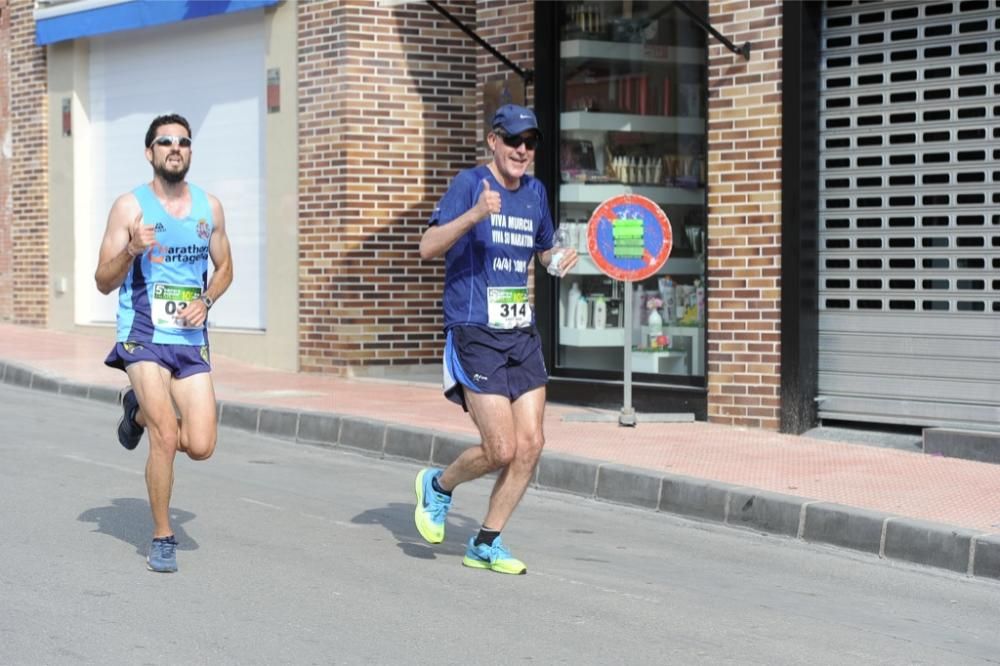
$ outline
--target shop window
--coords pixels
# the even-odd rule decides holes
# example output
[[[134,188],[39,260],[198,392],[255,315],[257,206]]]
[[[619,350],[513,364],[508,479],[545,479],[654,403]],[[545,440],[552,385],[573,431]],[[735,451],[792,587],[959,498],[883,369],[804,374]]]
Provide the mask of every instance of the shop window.
[[[563,370],[622,373],[627,348],[633,374],[645,380],[700,384],[705,374],[705,336],[706,177],[706,32],[668,2],[560,2],[560,71],[562,96],[560,103],[558,222],[582,256],[572,273],[559,280],[556,366]],[[640,282],[621,282],[605,276],[587,252],[586,225],[595,209],[608,198],[627,193],[641,194],[659,205],[671,222],[673,242],[672,254],[658,273]],[[631,321],[625,321],[625,299],[631,299]]]

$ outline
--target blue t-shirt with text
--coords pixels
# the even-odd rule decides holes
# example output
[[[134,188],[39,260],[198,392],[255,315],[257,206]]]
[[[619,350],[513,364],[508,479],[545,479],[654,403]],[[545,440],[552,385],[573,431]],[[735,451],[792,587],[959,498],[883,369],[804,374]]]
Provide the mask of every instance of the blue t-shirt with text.
[[[446,272],[443,300],[445,330],[463,324],[487,327],[489,323],[487,289],[491,287],[527,287],[528,268],[535,253],[547,251],[553,246],[553,224],[545,190],[540,181],[525,174],[517,190],[507,190],[499,184],[487,166],[482,165],[459,173],[435,209],[429,224],[446,225],[476,205],[483,188],[483,179],[488,180],[490,189],[501,194],[501,211],[478,223],[456,242],[445,254]]]

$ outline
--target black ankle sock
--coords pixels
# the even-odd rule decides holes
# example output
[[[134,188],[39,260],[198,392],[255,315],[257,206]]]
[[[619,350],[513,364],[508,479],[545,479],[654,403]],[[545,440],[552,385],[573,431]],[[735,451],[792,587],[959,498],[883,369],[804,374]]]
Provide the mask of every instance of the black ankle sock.
[[[474,541],[474,547],[483,544],[492,545],[495,539],[500,535],[500,531],[494,531],[483,526]]]
[[[452,491],[447,491],[440,487],[437,476],[431,478],[433,491],[443,494],[447,496],[452,496]]]

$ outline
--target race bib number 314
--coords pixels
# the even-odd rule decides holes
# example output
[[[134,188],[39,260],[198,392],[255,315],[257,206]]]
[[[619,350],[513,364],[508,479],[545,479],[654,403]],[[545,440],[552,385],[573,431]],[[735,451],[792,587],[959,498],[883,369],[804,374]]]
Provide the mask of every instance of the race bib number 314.
[[[503,288],[491,287],[487,290],[488,302],[488,323],[491,328],[504,329],[510,329],[530,326],[532,319],[532,310],[528,300],[527,287],[513,287]]]
[[[152,319],[155,327],[182,329],[199,328],[187,325],[183,321],[183,312],[190,302],[200,297],[202,289],[196,286],[178,285],[172,285],[157,283],[153,285]]]

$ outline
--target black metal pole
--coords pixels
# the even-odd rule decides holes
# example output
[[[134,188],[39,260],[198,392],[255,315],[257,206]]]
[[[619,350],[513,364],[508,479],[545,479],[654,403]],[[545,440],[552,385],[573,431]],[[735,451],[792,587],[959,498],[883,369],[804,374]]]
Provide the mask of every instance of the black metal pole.
[[[738,47],[726,37],[720,33],[709,23],[680,0],[673,0],[664,7],[651,15],[646,19],[646,25],[650,24],[675,6],[681,10],[700,26],[711,34],[732,52],[742,55],[746,60],[750,60],[751,46],[750,42],[746,42],[740,47]]]
[[[680,9],[703,28],[709,32],[734,53],[741,54],[746,60],[750,61],[751,44],[747,41],[740,47],[738,47],[726,37],[720,33],[710,24],[692,10],[683,1],[675,1],[672,4]]]
[[[527,101],[527,86],[533,79],[533,74],[532,70],[525,70],[510,60],[482,38],[478,34],[433,0],[427,0],[427,4],[432,7],[509,68],[519,75],[524,81],[524,91],[525,101]]]

